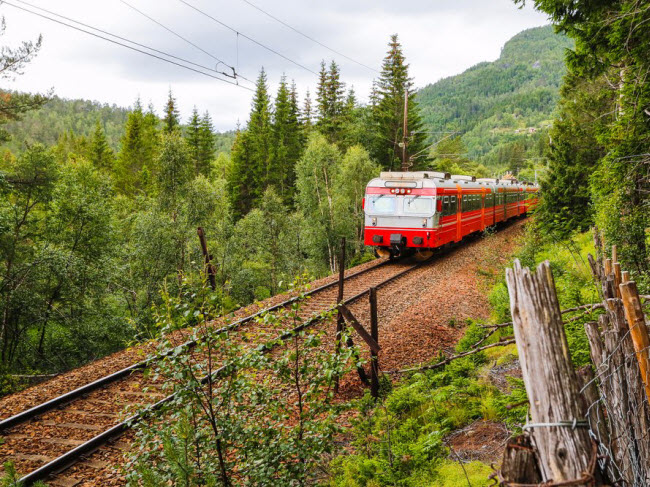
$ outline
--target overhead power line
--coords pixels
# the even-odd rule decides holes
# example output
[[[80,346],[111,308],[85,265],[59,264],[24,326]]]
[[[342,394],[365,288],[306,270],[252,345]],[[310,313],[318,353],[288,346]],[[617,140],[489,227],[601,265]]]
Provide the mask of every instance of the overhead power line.
[[[300,35],[311,41],[340,56],[365,68],[380,74],[380,71],[356,60],[328,46],[314,38],[304,33],[296,28],[259,7],[248,0],[241,0],[262,13],[272,19],[290,29]]]
[[[243,33],[219,20],[206,12],[184,0],[179,0],[179,1],[197,12],[210,19],[222,26],[230,30],[239,36],[240,36],[267,50],[301,68],[317,76],[318,73],[281,53],[271,48]]]
[[[152,51],[203,69],[217,73],[220,73],[212,68],[211,68],[179,57],[134,41],[128,39],[101,29],[71,18],[32,4],[23,0],[13,0],[17,2],[66,20],[113,37],[132,44]],[[0,4],[5,2],[0,1]]]
[[[22,0],[14,0],[58,17],[83,26],[129,43],[134,45],[129,45],[76,26],[29,9],[4,0],[1,0],[0,5],[5,4],[14,8],[89,35],[106,41],[159,60],[205,76],[251,91],[253,90],[237,83],[201,70],[203,69],[214,72],[218,74],[215,70],[179,57],[130,40],[125,38],[91,26],[33,5],[27,3]],[[133,46],[138,46],[153,52],[148,52]],[[155,52],[162,55],[161,56],[151,53]],[[175,59],[181,62],[174,61],[170,59]],[[188,65],[198,66],[194,68]]]
[[[252,81],[237,72],[234,66],[227,63],[188,39],[165,25],[141,10],[140,10],[125,0],[119,0],[125,5],[133,10],[156,24],[182,40],[210,57],[220,63],[226,66],[232,70],[232,74],[216,70],[223,75],[235,79],[238,77],[250,82],[253,83]]]

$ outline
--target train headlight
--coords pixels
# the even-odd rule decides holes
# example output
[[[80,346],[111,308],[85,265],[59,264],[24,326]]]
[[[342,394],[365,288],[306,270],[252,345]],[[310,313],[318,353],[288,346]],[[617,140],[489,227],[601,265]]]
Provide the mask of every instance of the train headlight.
[[[377,225],[377,219],[373,217],[372,220],[372,225],[375,226]]]
[[[423,238],[421,237],[413,237],[413,244],[418,245],[424,244],[423,243]]]

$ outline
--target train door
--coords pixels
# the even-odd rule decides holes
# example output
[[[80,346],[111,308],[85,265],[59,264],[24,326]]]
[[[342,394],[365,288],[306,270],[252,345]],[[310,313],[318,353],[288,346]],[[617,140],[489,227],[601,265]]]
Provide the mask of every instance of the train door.
[[[457,184],[457,211],[456,216],[457,214],[456,237],[456,243],[462,239],[462,198],[463,200],[462,190],[461,186]]]

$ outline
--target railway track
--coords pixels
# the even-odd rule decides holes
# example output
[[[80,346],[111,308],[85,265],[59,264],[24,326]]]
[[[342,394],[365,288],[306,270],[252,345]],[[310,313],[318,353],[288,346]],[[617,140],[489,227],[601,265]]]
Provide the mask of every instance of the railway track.
[[[163,394],[162,385],[143,373],[159,356],[132,365],[0,421],[0,433],[4,437],[0,450],[0,463],[11,461],[22,476],[20,482],[27,486],[64,470],[97,449],[120,436],[130,429],[130,425],[140,419],[139,413],[124,420],[119,417],[127,406],[146,407],[150,410],[159,408],[174,397]],[[423,264],[401,261],[393,263],[383,262],[346,276],[344,302],[349,304],[365,296],[371,287],[380,287],[412,271]],[[333,309],[337,304],[338,279],[307,292],[309,298],[302,306],[300,312],[303,323],[300,328],[312,325],[322,313]],[[264,343],[269,339],[277,337],[277,328],[266,328],[264,323],[255,319],[266,312],[273,311],[289,306],[298,299],[294,297],[228,324],[222,329],[237,332],[244,329],[256,344]],[[59,480],[58,485],[75,485],[74,480]],[[196,342],[188,341],[178,345],[190,349]],[[289,337],[294,330],[288,329],[281,338]]]

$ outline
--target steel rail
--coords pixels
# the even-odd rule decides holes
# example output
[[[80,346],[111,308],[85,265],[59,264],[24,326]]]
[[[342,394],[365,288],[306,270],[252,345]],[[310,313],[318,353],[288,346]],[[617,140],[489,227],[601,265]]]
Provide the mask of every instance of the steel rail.
[[[116,439],[126,432],[135,424],[161,408],[176,397],[177,392],[175,392],[112,427],[28,474],[23,477],[17,482],[25,487],[29,487],[36,482],[44,480],[53,474],[59,473],[77,462],[83,456],[91,453],[107,443]],[[280,335],[272,345],[259,345],[258,350],[266,353],[279,346],[279,340],[284,341],[290,338],[300,331],[321,321],[326,313],[332,312],[338,307],[338,303],[290,330]],[[428,260],[416,264],[390,277],[373,287],[381,287],[418,268],[429,261]],[[229,365],[224,365],[202,379],[200,383],[205,384],[212,378],[217,378]],[[345,300],[341,303],[347,305],[361,298],[370,292],[370,288],[368,288]],[[256,314],[267,313],[282,306],[277,305]],[[330,287],[333,283],[317,288],[321,290]],[[296,297],[286,301],[294,302],[302,298]],[[374,269],[384,264],[382,263],[370,269]],[[358,275],[367,270],[353,274]]]
[[[29,421],[47,412],[60,407],[102,387],[127,377],[135,371],[145,369],[153,362],[170,355],[179,349],[190,348],[196,345],[196,340],[191,340],[173,348],[168,351],[132,365],[70,391],[45,402],[0,421],[0,434],[18,425]],[[290,305],[302,297],[296,296],[269,307],[261,310],[251,315],[242,318],[217,330],[217,332],[224,332],[236,329],[262,315]],[[346,281],[387,265],[390,261],[381,261],[380,263],[344,277]],[[305,292],[302,296],[311,296],[337,285],[340,280],[336,280]]]

